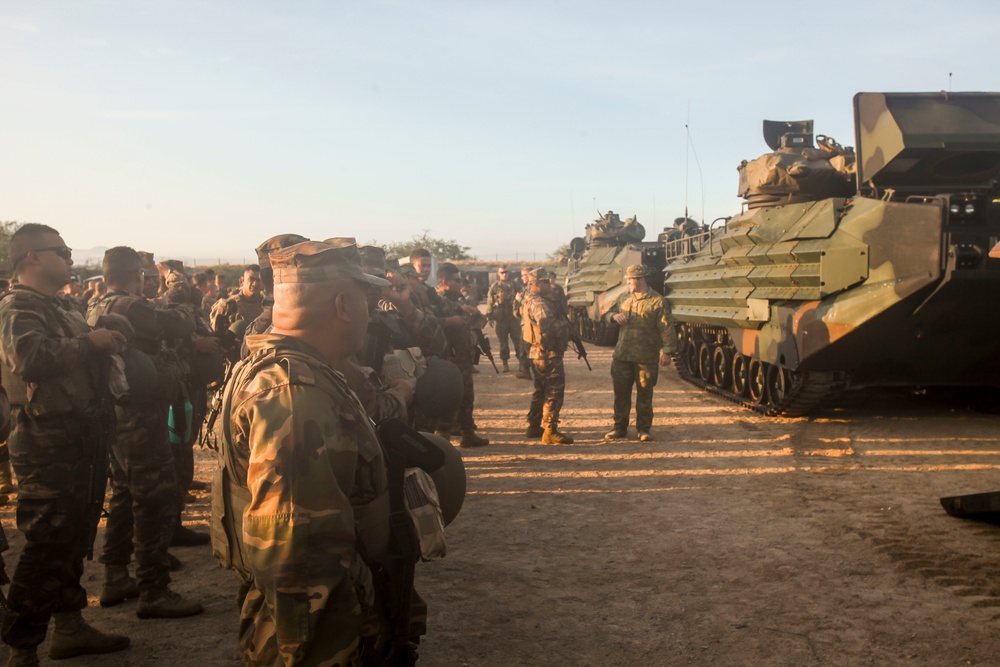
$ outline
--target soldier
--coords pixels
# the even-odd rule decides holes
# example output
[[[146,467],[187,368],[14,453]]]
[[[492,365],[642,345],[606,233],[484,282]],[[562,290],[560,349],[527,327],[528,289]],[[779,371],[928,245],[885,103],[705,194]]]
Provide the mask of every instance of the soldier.
[[[118,434],[111,451],[111,495],[103,550],[100,559],[105,566],[105,580],[100,597],[101,606],[113,606],[129,598],[141,597],[136,613],[141,618],[179,618],[202,613],[202,604],[185,600],[167,587],[170,581],[167,548],[174,534],[179,498],[173,456],[168,437],[167,415],[169,406],[182,395],[182,370],[176,355],[162,348],[162,340],[191,336],[194,331],[194,320],[181,308],[157,308],[141,296],[144,288],[144,274],[141,256],[129,247],[115,247],[105,252],[102,269],[110,290],[92,305],[87,320],[94,326],[104,314],[117,314],[128,320],[135,332],[132,354],[145,356],[155,376],[153,391],[137,394],[134,386],[127,404],[116,407]],[[138,584],[128,576],[128,565],[134,541]]]
[[[8,386],[11,402],[16,405],[10,448],[11,460],[19,481],[16,522],[26,541],[10,587],[9,602],[14,612],[3,619],[2,638],[11,648],[8,666],[38,665],[37,646],[44,640],[50,615],[55,617],[55,631],[49,654],[53,659],[123,650],[129,646],[129,637],[103,634],[86,623],[80,611],[87,606],[87,595],[80,582],[91,533],[99,520],[87,492],[90,485],[103,496],[107,465],[106,450],[95,446],[111,422],[107,383],[96,380],[109,365],[109,355],[122,351],[126,339],[121,333],[102,328],[91,330],[79,313],[62,309],[55,295],[69,280],[73,255],[55,228],[37,224],[25,224],[10,238],[9,255],[20,282],[0,303],[0,357],[16,378],[4,372],[4,385],[18,378],[28,388]]]
[[[464,384],[464,398],[457,414],[457,421],[462,435],[460,446],[464,448],[488,445],[489,440],[477,435],[474,417],[474,384],[472,374],[473,362],[472,339],[472,327],[481,326],[484,318],[477,308],[465,303],[461,294],[461,273],[454,264],[446,263],[440,266],[437,273],[438,289],[440,293],[441,311],[440,323],[444,329],[449,346],[448,360],[456,364],[462,373]],[[445,437],[451,436],[450,425],[446,425],[439,434]]]
[[[497,271],[497,280],[490,286],[487,296],[487,307],[486,316],[489,322],[494,324],[496,334],[499,340],[499,352],[504,372],[509,372],[510,344],[514,347],[516,357],[519,351],[520,327],[514,312],[514,303],[516,292],[516,287],[509,273],[506,265],[501,265]]]
[[[249,323],[245,331],[241,351],[241,358],[245,358],[249,352],[246,343],[245,336],[253,335],[267,332],[271,325],[271,314],[273,303],[273,274],[269,258],[270,252],[309,240],[305,237],[297,234],[280,234],[266,240],[255,249],[260,269],[259,274],[263,295],[261,303],[261,314]]]
[[[378,653],[386,628],[384,609],[373,585],[372,558],[379,558],[380,546],[367,541],[359,525],[386,525],[389,507],[374,501],[384,498],[388,488],[386,464],[370,420],[334,366],[361,349],[368,323],[367,287],[387,285],[386,281],[363,274],[356,246],[306,242],[271,253],[275,290],[272,333],[249,336],[250,356],[239,364],[225,390],[220,444],[229,493],[224,493],[225,515],[212,518],[221,523],[229,516],[242,518],[241,539],[227,541],[235,551],[232,565],[246,579],[248,591],[241,612],[240,644],[246,665],[361,665],[361,651]],[[233,506],[241,486],[246,494],[245,511]]]
[[[243,337],[242,333],[248,325],[263,313],[263,296],[259,265],[254,264],[246,267],[240,279],[239,290],[234,296],[218,300],[212,308],[210,319],[212,330],[218,335],[233,334],[225,337],[231,338],[230,359],[234,361],[238,359]]]
[[[631,404],[632,386],[636,386],[636,426],[639,441],[653,440],[650,430],[653,418],[652,397],[660,366],[668,366],[677,349],[676,335],[663,297],[648,286],[647,278],[654,270],[640,264],[628,266],[626,273],[629,292],[622,295],[607,315],[620,326],[611,368],[614,392],[614,428],[604,436],[606,440],[626,438]]]
[[[513,307],[513,311],[519,322],[519,328],[523,331],[523,305],[529,290],[529,276],[533,270],[530,267],[526,266],[520,269],[520,289],[516,292]],[[532,366],[529,356],[529,352],[530,344],[522,338],[519,342],[516,351],[519,367],[516,376],[519,379],[532,380],[532,375],[531,370]]]
[[[569,341],[569,323],[558,311],[558,305],[553,299],[551,281],[546,271],[540,268],[526,275],[528,280],[522,314],[522,337],[530,346],[529,355],[534,371],[534,389],[527,417],[528,425],[526,436],[530,438],[542,437],[542,442],[548,444],[572,444],[574,439],[558,430],[559,417],[565,392],[565,376],[563,356]]]

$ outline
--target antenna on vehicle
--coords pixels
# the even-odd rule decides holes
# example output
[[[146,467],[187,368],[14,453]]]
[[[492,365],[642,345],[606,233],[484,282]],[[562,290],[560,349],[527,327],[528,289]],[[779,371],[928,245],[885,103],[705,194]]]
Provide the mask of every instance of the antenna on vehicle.
[[[688,105],[688,117],[685,126],[687,145],[685,164],[685,218],[689,218],[688,205],[688,187],[689,158],[692,153],[698,168],[701,188],[702,210],[701,220],[705,220],[704,185],[702,172],[691,134],[690,129],[690,99]]]

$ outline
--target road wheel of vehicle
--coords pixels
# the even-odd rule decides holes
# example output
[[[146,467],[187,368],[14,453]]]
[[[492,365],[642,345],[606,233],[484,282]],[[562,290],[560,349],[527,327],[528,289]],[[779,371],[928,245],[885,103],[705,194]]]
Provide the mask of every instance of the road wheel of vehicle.
[[[715,349],[713,356],[713,369],[714,383],[721,388],[728,389],[731,387],[733,380],[731,369],[733,362],[733,353],[731,349],[720,346]]]
[[[683,357],[687,372],[692,377],[700,377],[699,366],[698,344],[694,340],[689,338],[686,342]]]
[[[783,403],[787,396],[787,392],[791,385],[790,376],[787,370],[778,366],[769,365],[767,369],[767,397],[771,405],[778,407]]]
[[[708,383],[713,383],[712,347],[708,343],[704,343],[699,347],[698,360],[699,374],[702,380]]]
[[[734,393],[742,397],[747,397],[749,392],[748,368],[750,363],[748,358],[741,354],[737,353],[733,359],[731,375],[732,375],[732,386]]]
[[[748,391],[750,399],[754,402],[759,404],[765,402],[767,397],[766,384],[766,365],[758,360],[754,359],[750,363],[748,370]]]

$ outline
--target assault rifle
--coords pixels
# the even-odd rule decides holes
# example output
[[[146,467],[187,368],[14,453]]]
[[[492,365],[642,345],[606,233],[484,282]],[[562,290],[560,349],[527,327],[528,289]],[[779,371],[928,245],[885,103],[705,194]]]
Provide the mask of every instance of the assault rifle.
[[[92,561],[99,520],[103,514],[109,464],[109,445],[112,441],[116,429],[114,409],[108,388],[108,382],[110,371],[110,358],[101,358],[95,371],[98,403],[97,415],[87,415],[84,421],[85,426],[84,431],[86,439],[92,446],[92,456],[89,463],[86,498],[84,513],[87,531],[86,558]]]
[[[416,643],[410,638],[410,630],[415,567],[420,551],[413,523],[407,511],[404,493],[405,469],[419,467],[429,474],[444,465],[444,453],[421,434],[398,419],[390,418],[378,423],[377,433],[386,455],[391,518],[390,522],[394,556],[380,563],[387,578],[388,615],[392,635],[381,663],[388,667],[409,667],[415,664],[418,657]]]
[[[585,362],[589,371],[593,370],[587,357],[587,352],[579,335],[571,329],[569,338],[575,349],[578,355],[578,359],[582,358]]]
[[[497,374],[500,374],[494,358],[489,340],[486,337],[482,329],[473,329],[476,336],[477,344],[480,352],[488,358]]]

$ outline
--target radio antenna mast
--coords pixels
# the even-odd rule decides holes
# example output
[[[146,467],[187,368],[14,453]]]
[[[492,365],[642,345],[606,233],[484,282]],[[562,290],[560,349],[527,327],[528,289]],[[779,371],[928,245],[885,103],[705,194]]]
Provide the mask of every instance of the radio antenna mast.
[[[701,186],[702,220],[705,219],[704,185],[702,172],[691,134],[690,129],[690,99],[688,105],[688,116],[685,128],[687,143],[685,170],[685,218],[689,217],[688,206],[688,185],[689,163],[689,157],[693,154],[699,173],[700,185]]]

